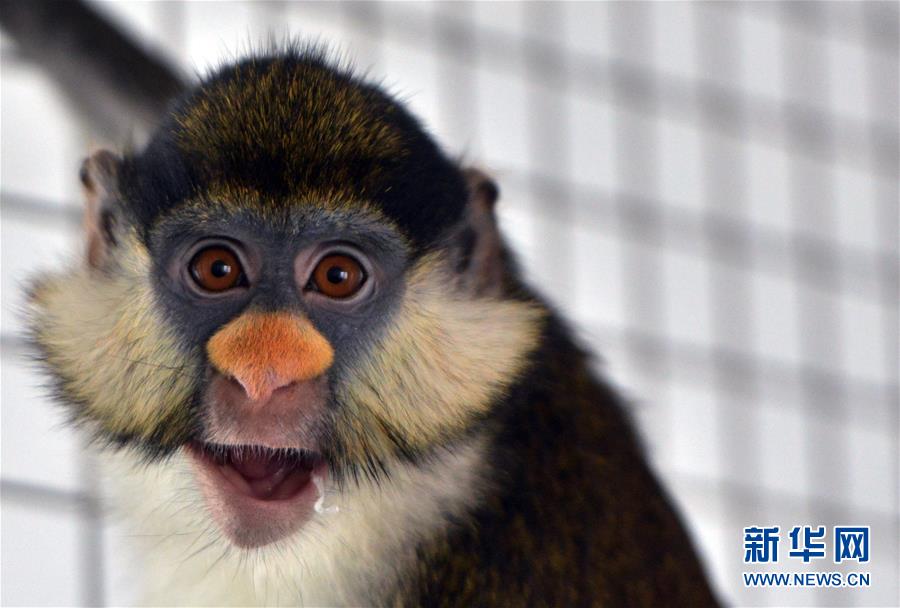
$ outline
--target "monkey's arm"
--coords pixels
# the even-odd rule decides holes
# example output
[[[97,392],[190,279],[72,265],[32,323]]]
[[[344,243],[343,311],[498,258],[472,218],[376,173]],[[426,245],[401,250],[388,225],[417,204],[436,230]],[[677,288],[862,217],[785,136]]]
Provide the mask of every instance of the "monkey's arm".
[[[90,124],[93,131],[116,142],[126,139],[137,130],[146,132],[155,125],[169,101],[184,89],[186,82],[172,65],[146,48],[81,0],[54,2],[43,0],[10,0],[3,3],[0,13],[0,25],[15,40],[18,51],[43,69],[57,82],[78,111]]]

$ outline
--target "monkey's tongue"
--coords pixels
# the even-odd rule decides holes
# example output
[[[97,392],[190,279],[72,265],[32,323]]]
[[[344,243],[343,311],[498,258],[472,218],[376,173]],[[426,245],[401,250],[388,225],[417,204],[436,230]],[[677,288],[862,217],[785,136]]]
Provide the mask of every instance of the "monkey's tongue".
[[[291,498],[310,482],[314,462],[309,458],[300,458],[271,450],[259,449],[231,449],[219,463],[220,469],[225,477],[243,494],[262,500],[282,500]]]
[[[277,459],[275,459],[261,454],[243,457],[239,460],[233,460],[231,464],[239,473],[249,480],[258,480],[273,476],[284,471],[285,465]]]

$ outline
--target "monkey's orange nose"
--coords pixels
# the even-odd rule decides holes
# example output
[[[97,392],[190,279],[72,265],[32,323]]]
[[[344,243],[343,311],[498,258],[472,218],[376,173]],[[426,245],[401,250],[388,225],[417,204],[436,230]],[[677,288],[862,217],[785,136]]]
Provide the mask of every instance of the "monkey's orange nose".
[[[286,313],[247,312],[227,324],[214,335],[207,344],[207,352],[211,363],[219,371],[235,378],[242,386],[251,401],[266,401],[277,388],[317,377],[326,371],[331,366],[333,359],[333,350],[328,340],[319,333],[306,318]]]

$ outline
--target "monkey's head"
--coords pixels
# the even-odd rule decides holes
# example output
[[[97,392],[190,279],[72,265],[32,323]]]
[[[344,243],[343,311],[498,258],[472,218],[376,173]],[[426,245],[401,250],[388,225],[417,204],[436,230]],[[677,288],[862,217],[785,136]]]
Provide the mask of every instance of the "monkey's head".
[[[312,517],[322,483],[340,490],[359,482],[389,483],[384,474],[395,461],[416,466],[479,431],[499,399],[524,368],[538,338],[541,312],[515,287],[492,214],[496,190],[487,179],[450,161],[402,106],[380,91],[308,52],[290,51],[247,60],[221,70],[175,103],[144,151],[120,157],[102,150],[84,162],[87,250],[84,265],[38,279],[33,288],[33,334],[72,418],[86,425],[101,439],[137,451],[151,462],[185,451],[193,462],[194,479],[222,531],[239,546],[260,546],[292,533]]]

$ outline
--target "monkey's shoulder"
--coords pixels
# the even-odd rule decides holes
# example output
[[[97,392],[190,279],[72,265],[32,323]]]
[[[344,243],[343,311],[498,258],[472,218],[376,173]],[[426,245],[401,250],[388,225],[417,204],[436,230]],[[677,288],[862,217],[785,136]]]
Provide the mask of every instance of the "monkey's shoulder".
[[[650,470],[619,395],[590,369],[586,354],[574,345],[564,331],[551,328],[529,374],[513,388],[500,408],[499,430],[488,449],[493,486],[486,500],[448,528],[446,533],[419,546],[417,567],[398,597],[398,603],[435,605],[657,605],[674,603],[699,606],[716,604],[690,540],[667,496]]]

